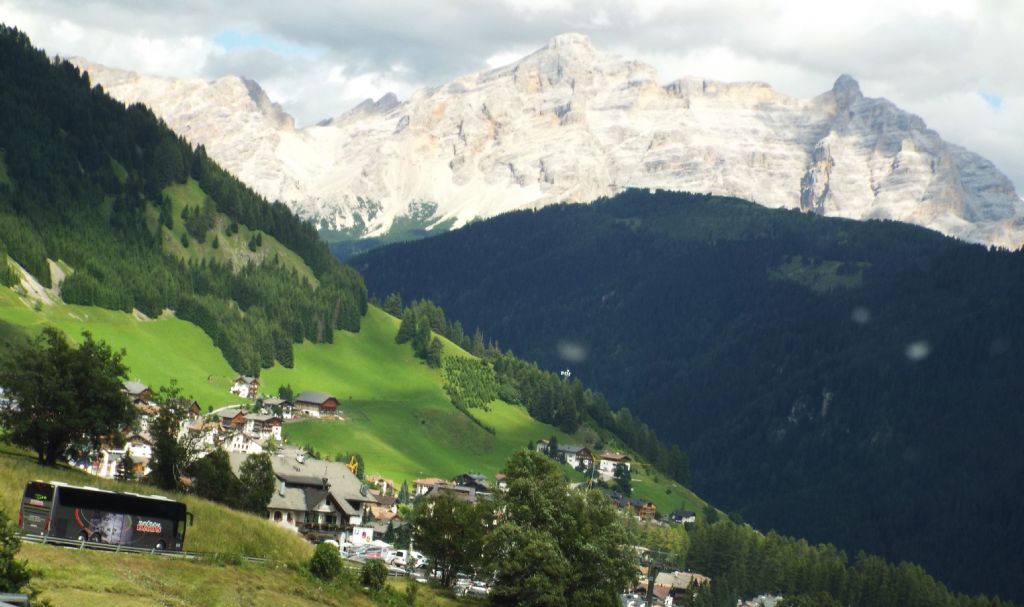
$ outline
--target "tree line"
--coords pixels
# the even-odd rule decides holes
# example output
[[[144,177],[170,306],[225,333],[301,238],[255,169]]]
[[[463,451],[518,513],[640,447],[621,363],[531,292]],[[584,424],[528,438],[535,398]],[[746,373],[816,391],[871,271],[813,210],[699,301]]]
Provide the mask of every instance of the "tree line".
[[[569,434],[575,433],[581,424],[588,423],[614,437],[641,455],[660,471],[683,485],[688,485],[690,480],[689,459],[678,445],[668,446],[644,423],[634,417],[627,407],[613,411],[604,396],[585,387],[579,379],[568,379],[540,368],[537,364],[522,360],[510,351],[503,352],[497,342],[486,342],[479,328],[471,337],[465,333],[460,322],[447,320],[444,311],[436,304],[428,300],[417,300],[405,307],[399,294],[391,293],[380,304],[384,310],[402,319],[396,341],[403,344],[420,334],[419,343],[430,343],[431,332],[438,333],[481,359],[477,362],[452,356],[437,355],[442,364],[443,387],[457,407],[486,407],[487,403],[499,399],[511,404],[522,405],[533,418],[555,426]]]

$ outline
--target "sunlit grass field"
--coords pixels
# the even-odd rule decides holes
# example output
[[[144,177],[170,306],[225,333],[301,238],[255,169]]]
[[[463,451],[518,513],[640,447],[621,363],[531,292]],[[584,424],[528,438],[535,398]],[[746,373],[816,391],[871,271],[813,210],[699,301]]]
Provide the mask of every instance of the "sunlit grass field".
[[[399,483],[425,477],[449,478],[465,472],[478,472],[494,477],[511,453],[533,441],[556,435],[561,443],[581,441],[530,417],[523,408],[496,401],[489,410],[473,409],[471,415],[495,431],[493,435],[452,406],[443,389],[440,373],[415,357],[410,346],[393,342],[400,321],[372,305],[358,333],[337,331],[331,344],[296,344],[293,369],[276,366],[261,373],[263,392],[275,394],[279,386],[290,385],[296,394],[308,389],[332,393],[340,401],[343,420],[299,420],[285,424],[284,435],[289,442],[301,446],[310,445],[326,457],[354,451],[363,455],[369,474],[380,474]],[[118,349],[124,349],[131,377],[156,387],[176,379],[186,393],[194,396],[205,410],[240,402],[227,390],[236,375],[202,329],[169,315],[153,320],[141,320],[131,314],[92,307],[62,304],[33,306],[9,289],[0,288],[0,320],[33,333],[53,324],[77,341],[85,329]],[[683,505],[698,512],[704,502],[677,484],[646,474],[639,465],[634,473],[635,496],[654,501],[661,511],[669,512]],[[445,355],[470,355],[445,339]]]

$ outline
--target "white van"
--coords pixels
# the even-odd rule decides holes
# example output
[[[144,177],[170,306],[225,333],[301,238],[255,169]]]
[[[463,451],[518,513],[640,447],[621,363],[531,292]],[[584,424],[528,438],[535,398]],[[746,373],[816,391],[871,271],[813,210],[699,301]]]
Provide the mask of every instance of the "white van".
[[[398,549],[390,552],[387,562],[392,565],[398,567],[405,568],[410,566],[415,569],[423,566],[426,562],[426,558],[423,554],[416,551],[412,551],[403,549]]]

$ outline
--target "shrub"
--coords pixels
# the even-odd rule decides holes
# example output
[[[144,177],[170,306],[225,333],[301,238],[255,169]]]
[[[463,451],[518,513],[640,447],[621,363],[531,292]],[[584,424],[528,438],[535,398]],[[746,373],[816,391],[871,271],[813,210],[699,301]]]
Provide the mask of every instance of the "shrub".
[[[316,577],[323,580],[331,580],[338,576],[343,566],[339,553],[337,548],[327,543],[318,544],[309,563],[310,572]]]
[[[383,561],[379,559],[370,559],[362,567],[360,579],[362,584],[374,591],[380,591],[385,585],[388,573],[387,567]]]

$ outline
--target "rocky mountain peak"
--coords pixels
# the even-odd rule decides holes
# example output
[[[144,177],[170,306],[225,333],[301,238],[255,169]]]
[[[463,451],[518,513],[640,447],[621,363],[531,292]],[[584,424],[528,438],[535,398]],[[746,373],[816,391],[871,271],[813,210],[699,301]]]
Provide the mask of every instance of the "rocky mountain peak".
[[[544,48],[551,50],[561,50],[570,49],[594,52],[595,50],[589,37],[584,34],[578,33],[564,33],[552,37]]]
[[[261,112],[285,128],[294,128],[294,120],[280,105],[272,101],[261,86],[256,81],[242,77],[240,80],[248,92],[249,97]]]
[[[857,101],[864,99],[858,82],[850,74],[843,74],[838,77],[833,86],[832,91],[839,108],[847,108]]]

